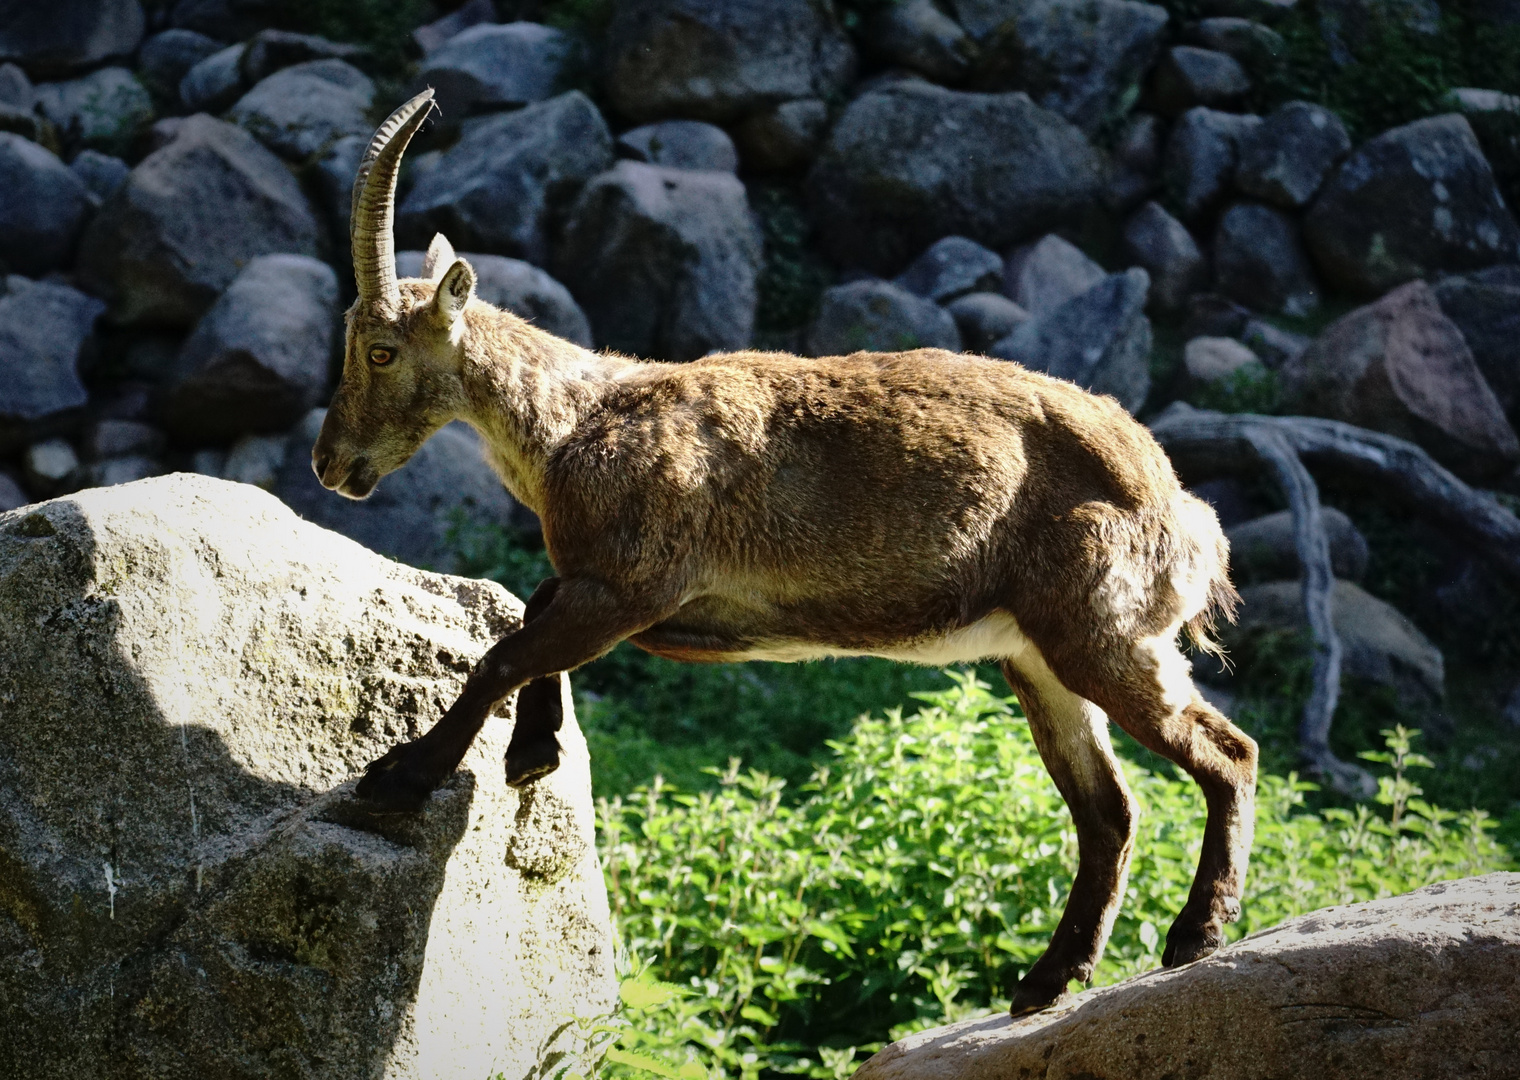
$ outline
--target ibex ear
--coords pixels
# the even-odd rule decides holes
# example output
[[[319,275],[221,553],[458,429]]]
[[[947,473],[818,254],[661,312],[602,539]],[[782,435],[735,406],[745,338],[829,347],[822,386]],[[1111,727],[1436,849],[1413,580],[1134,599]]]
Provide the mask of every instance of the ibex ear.
[[[436,233],[431,242],[424,257],[421,274],[422,280],[437,281],[445,271],[456,259],[455,252],[447,238],[441,233]]]
[[[449,268],[440,281],[433,301],[437,319],[443,328],[452,329],[457,323],[474,294],[476,283],[475,273],[469,263],[461,259],[456,259]]]

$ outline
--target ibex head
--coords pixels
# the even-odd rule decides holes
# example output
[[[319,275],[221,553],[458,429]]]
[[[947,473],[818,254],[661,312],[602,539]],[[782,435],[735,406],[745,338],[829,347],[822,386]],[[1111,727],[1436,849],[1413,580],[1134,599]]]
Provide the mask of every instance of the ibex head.
[[[431,88],[402,105],[377,130],[359,168],[352,195],[351,244],[358,298],[346,316],[346,343],[343,373],[313,451],[313,469],[324,486],[352,499],[364,499],[384,475],[402,466],[434,431],[458,415],[463,403],[462,371],[465,310],[475,293],[475,273],[440,234],[430,246],[421,279],[398,282],[392,228],[397,175],[404,150],[433,108]]]

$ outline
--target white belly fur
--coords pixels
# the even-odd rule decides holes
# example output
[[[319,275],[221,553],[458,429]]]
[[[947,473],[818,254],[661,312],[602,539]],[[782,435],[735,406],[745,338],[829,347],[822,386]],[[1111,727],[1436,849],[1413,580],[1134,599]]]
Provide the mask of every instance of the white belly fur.
[[[805,642],[777,642],[760,645],[746,651],[745,659],[792,662],[834,657],[869,655],[932,667],[1016,657],[1031,647],[1014,618],[1005,612],[995,612],[979,621],[946,634],[865,650],[845,649]]]

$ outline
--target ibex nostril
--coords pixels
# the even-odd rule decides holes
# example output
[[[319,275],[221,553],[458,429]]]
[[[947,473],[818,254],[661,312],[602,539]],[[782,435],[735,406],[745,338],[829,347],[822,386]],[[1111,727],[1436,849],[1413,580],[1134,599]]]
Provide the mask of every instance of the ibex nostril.
[[[313,454],[312,467],[315,474],[319,480],[325,483],[325,477],[329,466],[331,462],[331,457],[327,454]]]

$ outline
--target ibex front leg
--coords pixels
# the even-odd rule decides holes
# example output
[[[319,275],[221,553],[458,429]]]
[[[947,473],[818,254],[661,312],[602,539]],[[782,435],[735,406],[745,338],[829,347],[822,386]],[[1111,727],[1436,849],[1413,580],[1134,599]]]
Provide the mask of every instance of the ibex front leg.
[[[519,726],[508,749],[508,780],[522,785],[557,767],[558,684],[551,676],[599,657],[624,638],[655,621],[647,604],[631,604],[600,583],[584,579],[547,579],[534,594],[525,613],[524,625],[491,648],[477,665],[460,696],[435,726],[419,739],[395,747],[369,767],[355,790],[358,796],[387,810],[416,810],[457,767],[497,703],[517,689],[530,686],[528,701],[519,703]],[[556,696],[552,708],[543,700],[551,691]]]

